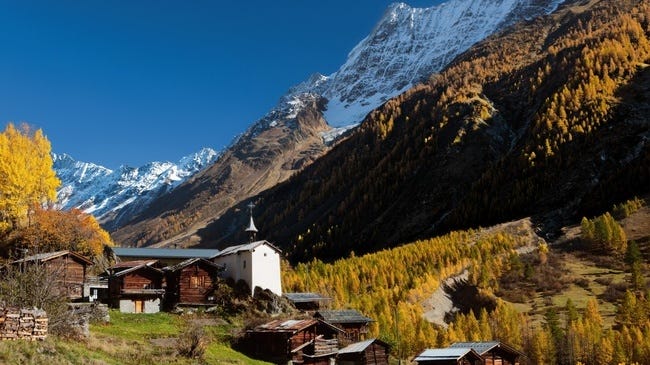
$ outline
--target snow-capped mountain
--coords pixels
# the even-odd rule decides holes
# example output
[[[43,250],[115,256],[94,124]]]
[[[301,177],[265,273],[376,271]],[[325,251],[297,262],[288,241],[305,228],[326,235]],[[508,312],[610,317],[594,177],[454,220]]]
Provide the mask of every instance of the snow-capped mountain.
[[[451,0],[442,4],[428,8],[413,8],[403,3],[392,4],[370,34],[349,53],[347,60],[339,70],[328,76],[314,74],[307,80],[291,88],[280,100],[277,106],[261,120],[268,127],[273,127],[278,119],[273,116],[292,118],[300,109],[300,100],[305,97],[313,98],[314,93],[328,100],[324,116],[329,125],[336,130],[322,136],[327,139],[361,122],[368,113],[386,101],[429,77],[433,73],[438,72],[458,55],[480,40],[518,21],[530,19],[553,11],[565,0]]]
[[[369,35],[350,52],[346,62],[335,72],[327,76],[317,73],[288,90],[275,107],[254,123],[227,148],[218,162],[197,175],[193,181],[171,192],[164,200],[151,205],[139,218],[116,228],[112,233],[115,240],[132,245],[169,244],[173,239],[184,240],[201,227],[220,216],[232,206],[294,175],[328,151],[332,142],[362,121],[366,114],[388,100],[443,69],[457,56],[475,43],[515,22],[532,18],[553,11],[564,0],[450,0],[446,3],[428,8],[414,8],[402,3],[391,5]],[[173,216],[176,220],[183,219],[182,224],[160,224]]]
[[[166,162],[152,162],[137,168],[122,166],[115,171],[92,163],[77,161],[67,154],[53,154],[54,169],[62,183],[57,193],[58,203],[64,209],[77,208],[94,215],[99,221],[110,226],[118,224],[120,220],[126,219],[143,210],[150,202],[164,193],[169,191],[216,160],[220,154],[209,148],[204,148],[198,152],[181,158],[178,163]]]

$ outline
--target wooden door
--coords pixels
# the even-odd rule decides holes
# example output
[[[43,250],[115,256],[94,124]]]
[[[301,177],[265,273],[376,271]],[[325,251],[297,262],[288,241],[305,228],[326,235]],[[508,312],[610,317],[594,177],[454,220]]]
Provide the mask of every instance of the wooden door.
[[[144,311],[144,301],[142,300],[136,300],[134,301],[135,307],[135,313],[143,313]]]

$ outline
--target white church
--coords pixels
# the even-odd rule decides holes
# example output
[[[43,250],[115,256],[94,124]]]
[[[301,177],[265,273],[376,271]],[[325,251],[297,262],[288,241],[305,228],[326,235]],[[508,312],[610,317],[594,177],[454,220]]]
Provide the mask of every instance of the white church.
[[[252,204],[248,206],[251,212],[249,225],[246,229],[249,235],[249,243],[228,247],[222,250],[211,249],[138,248],[114,247],[113,251],[118,260],[122,261],[143,260],[156,260],[164,265],[174,265],[185,260],[195,258],[202,258],[224,266],[224,270],[222,274],[223,278],[231,278],[235,281],[244,280],[250,288],[252,296],[256,287],[270,290],[278,296],[282,296],[282,290],[280,266],[280,260],[281,250],[266,240],[256,240],[257,229],[253,221]]]
[[[249,225],[245,231],[249,233],[250,243],[228,247],[221,251],[212,261],[225,267],[223,275],[236,281],[243,280],[248,284],[251,289],[251,296],[254,292],[254,288],[259,287],[263,289],[268,289],[279,296],[282,295],[281,277],[280,268],[280,258],[281,250],[265,240],[255,240],[258,231],[254,223],[253,218],[251,213]],[[252,204],[249,207],[252,213]]]

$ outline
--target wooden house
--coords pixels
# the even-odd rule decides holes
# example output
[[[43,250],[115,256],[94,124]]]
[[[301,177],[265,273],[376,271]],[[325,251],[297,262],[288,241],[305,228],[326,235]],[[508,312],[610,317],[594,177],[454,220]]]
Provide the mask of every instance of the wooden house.
[[[163,287],[164,275],[161,270],[145,262],[140,261],[136,261],[131,264],[124,262],[110,268],[108,281],[110,302],[112,306],[120,309],[121,312],[130,313],[155,313],[160,311],[164,296],[165,290]]]
[[[483,359],[483,365],[518,365],[520,358],[524,356],[524,354],[512,347],[504,343],[497,341],[487,341],[483,342],[458,342],[453,344],[448,348],[471,348],[479,354]]]
[[[337,364],[346,365],[389,365],[389,358],[390,346],[386,343],[377,339],[369,339],[369,340],[353,343],[339,350],[337,356]]]
[[[358,342],[364,340],[369,328],[369,323],[373,321],[372,319],[365,316],[356,310],[350,309],[344,310],[320,310],[314,313],[314,318],[322,320],[342,329],[345,331],[345,336],[342,343],[346,345],[350,343]]]
[[[54,252],[44,253],[28,256],[22,259],[11,262],[11,265],[22,267],[21,265],[42,265],[50,274],[52,279],[56,281],[56,288],[66,295],[69,300],[76,301],[84,299],[84,284],[86,280],[88,266],[93,265],[93,262],[84,256],[68,250],[63,250]]]
[[[483,358],[475,351],[471,348],[467,347],[465,348],[459,347],[457,348],[447,348],[427,349],[415,357],[413,361],[420,365],[479,365],[483,364]]]
[[[283,295],[293,304],[295,308],[304,311],[316,311],[331,301],[331,297],[325,297],[320,294],[316,293],[302,292],[297,293],[284,293]]]
[[[316,363],[325,358],[334,358],[338,347],[338,337],[343,334],[342,330],[325,322],[315,319],[302,319],[300,320],[277,320],[264,324],[246,332],[243,342],[244,351],[250,356],[275,363],[287,363],[287,361]]]
[[[209,305],[214,304],[214,291],[216,287],[219,273],[223,271],[223,267],[212,262],[201,258],[192,258],[175,265],[164,268],[166,287],[166,301],[168,306],[179,305]]]

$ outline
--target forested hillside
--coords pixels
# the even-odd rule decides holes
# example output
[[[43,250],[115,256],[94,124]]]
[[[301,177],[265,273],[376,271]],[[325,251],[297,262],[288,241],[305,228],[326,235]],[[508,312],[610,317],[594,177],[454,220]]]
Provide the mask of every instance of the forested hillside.
[[[294,263],[316,257],[325,261],[348,255],[353,250],[359,254],[461,228],[477,227],[533,214],[542,223],[575,220],[604,211],[613,203],[646,192],[650,183],[650,149],[648,145],[650,86],[649,2],[637,0],[595,1],[568,1],[552,15],[521,23],[480,43],[454,61],[448,68],[369,114],[359,131],[303,172],[257,197],[261,236],[280,244]],[[245,226],[237,207],[200,232],[203,246],[236,241],[232,236],[223,237],[234,226]]]
[[[480,230],[456,231],[441,237],[414,242],[399,247],[361,256],[356,255],[330,263],[316,260],[285,269],[283,281],[286,291],[315,291],[332,297],[332,306],[336,308],[355,308],[374,319],[369,336],[377,336],[390,343],[396,358],[407,359],[427,348],[444,347],[456,341],[503,341],[526,353],[523,364],[644,364],[650,362],[650,303],[648,299],[648,261],[650,247],[648,227],[629,226],[641,243],[628,242],[619,222],[609,212],[597,217],[584,219],[578,237],[572,237],[570,244],[555,242],[551,245],[538,238],[536,244],[520,224],[503,225]],[[449,278],[456,278],[463,269],[468,269],[467,279],[455,279],[456,288],[447,288],[459,312],[449,311],[445,317],[446,327],[428,323],[423,304]],[[643,203],[637,199],[614,207],[614,215],[622,219],[638,210]],[[623,208],[627,215],[618,215],[617,207]],[[582,273],[576,269],[578,261],[582,262]],[[597,285],[608,287],[600,292]],[[531,300],[535,303],[531,306],[525,305]]]

